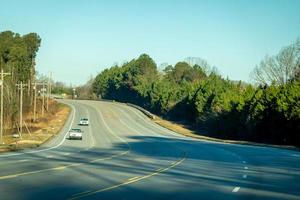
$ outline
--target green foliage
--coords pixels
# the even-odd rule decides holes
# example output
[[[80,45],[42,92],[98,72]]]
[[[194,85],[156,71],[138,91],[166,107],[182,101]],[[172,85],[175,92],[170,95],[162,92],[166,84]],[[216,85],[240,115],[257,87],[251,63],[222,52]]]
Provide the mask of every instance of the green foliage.
[[[197,65],[191,66],[185,62],[179,62],[174,66],[168,65],[163,71],[163,73],[159,73],[153,60],[147,55],[143,54],[138,59],[134,59],[127,63],[121,66],[114,66],[98,74],[93,83],[93,91],[103,98],[133,103],[144,107],[156,113],[174,120],[179,120],[208,131],[210,135],[221,138],[249,140],[281,144],[291,144],[299,146],[300,120],[300,84],[295,80],[283,85],[260,86],[256,88],[251,85],[232,81],[223,78],[214,71],[207,75],[201,66]]]
[[[41,40],[36,33],[30,33],[22,36],[16,33],[10,31],[0,32],[0,67],[12,73],[12,79],[16,82],[21,81],[25,82],[32,78],[34,74],[34,61],[35,57],[40,45]]]
[[[18,90],[16,90],[16,84],[21,81],[27,84],[31,84],[34,79],[35,71],[34,67],[36,54],[39,48],[41,41],[40,37],[35,33],[30,33],[22,36],[18,33],[14,33],[11,31],[5,31],[0,33],[0,68],[11,75],[5,78],[4,92],[5,116],[6,119],[10,118],[11,122],[15,121],[16,115],[18,112],[18,108],[17,104],[18,98]],[[31,90],[25,93],[24,98],[25,102],[32,102],[30,98],[30,94],[32,93],[32,86]],[[29,106],[24,106],[24,111],[29,110]]]

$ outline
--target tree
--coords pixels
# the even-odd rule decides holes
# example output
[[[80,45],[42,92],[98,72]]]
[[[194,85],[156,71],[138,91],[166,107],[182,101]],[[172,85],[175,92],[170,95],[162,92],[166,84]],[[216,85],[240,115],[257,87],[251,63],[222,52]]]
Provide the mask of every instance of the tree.
[[[15,90],[15,85],[21,81],[27,83],[31,86],[31,82],[34,78],[35,72],[35,60],[36,54],[39,48],[41,41],[40,37],[35,33],[30,33],[23,36],[17,33],[10,31],[5,31],[0,33],[0,69],[4,69],[5,72],[10,72],[11,74],[7,79],[6,84],[4,88],[4,104],[6,119],[11,119],[10,122],[15,121],[18,110],[18,105],[17,107],[18,99],[17,97],[18,93],[16,89]],[[24,103],[24,111],[28,111],[30,107],[29,101],[31,100],[30,95],[32,91],[32,87],[30,87],[31,91],[25,93],[23,100],[28,103]]]
[[[273,83],[278,84],[284,84],[298,77],[299,70],[300,66],[300,38],[296,42],[286,47],[282,48],[280,52],[275,56],[266,56],[261,62],[258,66],[256,66],[252,73],[252,78],[259,84],[269,84]]]

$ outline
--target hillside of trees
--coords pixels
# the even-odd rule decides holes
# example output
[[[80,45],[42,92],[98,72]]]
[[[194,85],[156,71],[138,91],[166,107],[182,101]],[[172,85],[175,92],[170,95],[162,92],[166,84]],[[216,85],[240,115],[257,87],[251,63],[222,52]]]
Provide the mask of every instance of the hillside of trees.
[[[162,72],[158,71],[156,64],[150,56],[144,54],[120,66],[116,65],[99,73],[92,84],[93,92],[101,98],[136,104],[145,108],[165,118],[189,124],[195,128],[210,136],[227,139],[244,140],[268,143],[300,146],[300,40],[282,49],[277,55],[265,58],[254,70],[252,75],[257,84],[251,84],[225,79],[221,76],[203,60],[191,63],[188,58],[185,62],[178,62],[175,66],[167,65]]]
[[[9,31],[5,31],[0,33],[0,71],[2,70],[6,73],[10,73],[10,75],[4,78],[4,120],[6,128],[14,126],[18,123],[19,103],[19,92],[17,84],[21,82],[28,85],[24,91],[24,98],[23,96],[24,103],[23,109],[24,113],[28,112],[33,103],[33,89],[32,84],[35,78],[35,60],[36,54],[40,46],[41,40],[39,36],[35,33],[31,33],[23,35]]]

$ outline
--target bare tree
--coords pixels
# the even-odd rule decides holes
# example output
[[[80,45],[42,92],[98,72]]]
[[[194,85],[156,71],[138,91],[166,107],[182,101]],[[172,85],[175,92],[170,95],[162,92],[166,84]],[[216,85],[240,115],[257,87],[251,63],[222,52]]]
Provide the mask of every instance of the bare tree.
[[[289,81],[294,80],[297,76],[299,72],[300,68],[300,38],[294,43],[281,49],[281,50],[277,55],[273,56],[266,56],[261,62],[258,66],[256,66],[251,75],[255,82],[259,84],[268,84],[272,83],[279,84],[284,84]]]
[[[201,58],[197,57],[188,57],[183,60],[188,63],[190,66],[199,65],[207,75],[211,73],[212,72],[212,68],[208,63],[207,61]]]

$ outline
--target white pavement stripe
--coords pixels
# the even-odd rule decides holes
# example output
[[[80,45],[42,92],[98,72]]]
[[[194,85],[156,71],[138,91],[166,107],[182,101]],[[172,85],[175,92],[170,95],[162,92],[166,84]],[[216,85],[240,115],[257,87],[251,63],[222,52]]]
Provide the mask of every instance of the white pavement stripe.
[[[245,170],[249,169],[247,168],[249,167],[244,167]]]
[[[247,177],[246,173],[244,176],[243,174],[243,178],[247,178]]]
[[[24,160],[20,160],[17,162],[26,162],[30,160],[27,159],[22,159]]]
[[[53,158],[53,156],[51,155],[47,156],[45,157],[47,158]]]
[[[68,134],[68,130],[70,130],[74,122],[76,111],[75,107],[73,105],[66,103],[64,104],[67,104],[72,108],[74,112],[73,113],[72,120],[71,120],[68,128],[65,134],[59,144],[56,145],[52,147],[44,149],[30,151],[28,152],[16,153],[14,154],[0,155],[0,157],[6,157],[17,156],[26,154],[30,154],[42,152],[47,151],[58,148],[59,147],[64,143],[66,138]]]
[[[242,161],[244,165],[246,162],[246,161]]]
[[[239,191],[240,189],[240,187],[236,187],[231,191],[235,193]]]

